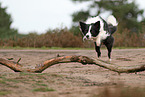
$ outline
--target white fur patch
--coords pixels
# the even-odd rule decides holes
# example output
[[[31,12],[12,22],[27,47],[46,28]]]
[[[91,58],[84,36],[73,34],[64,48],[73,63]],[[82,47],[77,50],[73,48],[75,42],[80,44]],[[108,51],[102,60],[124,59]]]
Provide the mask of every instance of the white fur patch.
[[[99,16],[95,16],[97,17],[92,17],[87,19],[86,22],[86,24],[89,24],[94,23],[101,20]]]
[[[112,26],[117,26],[118,24],[116,18],[112,15],[110,15],[107,19],[107,23],[110,24],[114,25]]]
[[[100,21],[100,30],[99,34],[95,37],[92,37],[91,34],[90,29],[91,31],[91,27],[90,25],[89,30],[87,34],[85,35],[89,35],[89,39],[90,39],[96,42],[97,46],[100,46],[101,45],[101,41],[105,39],[109,36],[111,35],[108,33],[107,34],[105,30],[104,29],[104,23],[100,17],[98,16],[96,17],[86,19],[88,20],[84,23],[89,24],[95,23],[99,21]],[[107,20],[108,25],[109,24],[112,24],[113,26],[117,26],[118,24],[115,17],[112,15],[110,15]],[[86,36],[82,39],[87,39]]]
[[[87,19],[86,24],[90,24],[95,23],[99,21],[100,21],[100,29],[103,29],[104,25],[103,21],[102,20],[98,15],[97,17],[89,18]]]
[[[98,15],[97,17],[89,18],[86,22],[86,24],[90,24],[95,23],[99,21],[100,21],[100,31],[98,35],[96,35],[98,36],[94,38],[94,36],[92,40],[96,41],[97,46],[100,46],[101,45],[101,41],[107,38],[107,36],[110,36],[110,34],[106,33],[106,31],[104,29],[104,23],[100,17]]]
[[[109,36],[111,35],[105,32],[107,31],[101,31],[96,38],[96,45],[99,46],[101,45],[101,41],[105,39]]]
[[[92,26],[89,26],[89,28],[88,32],[83,38],[83,40],[87,39],[85,40],[90,39],[92,38],[90,30],[91,30]],[[88,36],[90,37],[87,37]]]
[[[90,40],[91,38],[91,30],[92,26],[89,26],[89,29],[87,35],[86,33],[86,37],[88,34]]]

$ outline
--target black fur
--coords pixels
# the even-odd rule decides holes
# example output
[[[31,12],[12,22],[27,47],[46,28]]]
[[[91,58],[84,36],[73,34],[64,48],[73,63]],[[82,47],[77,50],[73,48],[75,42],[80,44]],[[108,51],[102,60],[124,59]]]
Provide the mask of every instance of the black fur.
[[[114,41],[114,37],[111,35],[112,36],[108,36],[107,39],[104,40],[103,43],[107,48],[108,52],[108,56],[110,60],[111,56],[111,53]]]
[[[89,29],[89,26],[91,25],[92,27],[91,31],[90,31],[93,37],[95,37],[99,34],[100,26],[100,21],[97,22],[92,24],[90,24],[86,24],[82,22],[80,22],[80,27],[84,36],[86,35]]]
[[[104,40],[102,42],[107,48],[108,52],[108,56],[110,60],[111,58],[111,53],[114,41],[114,37],[112,36],[113,32],[114,34],[117,29],[117,27],[110,24],[108,25],[106,21],[100,17],[103,21],[104,23],[104,30],[108,32],[109,34],[110,32],[110,36],[109,36]],[[100,47],[96,46],[96,41],[95,44],[95,48],[98,55],[99,58],[101,56]]]
[[[92,23],[92,28],[90,32],[91,32],[92,36],[95,37],[99,34],[100,26],[100,21],[97,22],[93,24]]]
[[[101,56],[100,47],[101,46],[97,46],[96,43],[97,42],[94,42],[95,46],[95,49],[97,53],[97,56],[100,57]]]
[[[82,22],[80,22],[80,27],[82,31],[83,35],[86,35],[89,29],[89,25],[86,24]]]
[[[117,27],[116,26],[108,25],[109,32],[112,36],[113,32],[114,34],[117,29]]]
[[[103,27],[106,32],[106,35],[108,33],[111,35],[109,36],[104,40],[103,40],[100,42],[106,46],[108,51],[108,56],[110,60],[111,58],[111,53],[114,41],[114,39],[112,35],[117,29],[117,27],[107,23],[105,20],[100,17],[102,20],[104,24],[104,27]],[[90,36],[86,35],[87,34],[89,30],[89,26],[92,26],[90,30],[91,36],[95,37],[99,34],[100,30],[100,21],[97,22],[92,24],[86,24],[82,22],[80,22],[80,27],[84,36],[86,36],[87,40],[89,37]],[[100,49],[101,45],[99,46],[98,47],[95,41],[94,43],[95,45],[95,49],[97,53],[97,56],[100,57],[101,56],[101,52]]]

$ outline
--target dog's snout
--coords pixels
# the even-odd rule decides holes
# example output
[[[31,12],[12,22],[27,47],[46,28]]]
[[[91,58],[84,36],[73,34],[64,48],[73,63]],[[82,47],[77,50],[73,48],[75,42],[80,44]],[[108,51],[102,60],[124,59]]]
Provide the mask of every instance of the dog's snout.
[[[87,35],[86,38],[89,38],[89,35]]]

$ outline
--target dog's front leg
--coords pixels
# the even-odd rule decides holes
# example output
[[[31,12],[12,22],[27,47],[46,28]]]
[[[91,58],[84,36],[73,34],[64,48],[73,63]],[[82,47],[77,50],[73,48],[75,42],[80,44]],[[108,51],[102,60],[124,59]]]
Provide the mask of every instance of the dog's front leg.
[[[95,46],[95,49],[97,53],[98,59],[101,55],[100,48],[100,46],[97,46],[96,42],[94,42]]]

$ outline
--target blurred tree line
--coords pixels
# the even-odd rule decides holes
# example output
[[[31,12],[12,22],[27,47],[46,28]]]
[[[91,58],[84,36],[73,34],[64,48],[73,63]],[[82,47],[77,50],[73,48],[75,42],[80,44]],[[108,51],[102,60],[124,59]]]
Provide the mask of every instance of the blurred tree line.
[[[139,9],[137,4],[136,4],[135,0],[72,0],[72,2],[78,3],[89,2],[89,5],[87,6],[83,6],[88,9],[81,10],[77,12],[74,12],[72,15],[74,26],[74,27],[79,25],[75,25],[78,24],[78,21],[85,21],[88,17],[92,16],[96,16],[102,14],[102,13],[105,14],[106,12],[110,12],[110,14],[114,15],[117,19],[117,20],[119,23],[118,28],[118,32],[121,33],[122,33],[124,29],[127,29],[131,31],[132,32],[138,32],[136,33],[142,32],[142,24],[145,24],[145,17],[143,15],[144,11],[143,9]],[[142,21],[138,21],[138,18],[142,19],[140,20]]]
[[[0,39],[8,39],[19,35],[17,30],[13,28],[11,28],[12,20],[11,15],[6,12],[6,8],[7,9],[5,6],[4,9],[1,5],[1,2],[0,4]]]
[[[0,2],[0,45],[1,47],[6,46],[17,47],[15,46],[26,47],[85,47],[89,48],[94,46],[92,42],[90,41],[83,42],[82,39],[82,35],[80,31],[79,32],[78,22],[81,21],[85,21],[88,17],[93,16],[99,15],[108,11],[116,17],[119,23],[118,30],[114,35],[115,37],[115,42],[114,46],[118,47],[145,47],[145,19],[143,15],[144,10],[139,9],[135,2],[136,1],[130,2],[127,1],[129,0],[112,0],[114,1],[106,0],[79,0],[71,0],[76,3],[87,2],[91,2],[87,9],[76,12],[72,14],[72,18],[73,24],[71,28],[69,29],[66,28],[62,29],[58,29],[50,30],[46,31],[46,33],[38,35],[37,32],[30,33],[26,35],[19,34],[17,30],[11,27],[12,21],[11,15],[7,13],[6,9],[8,8],[4,7],[3,9]],[[138,17],[140,17],[142,21],[138,21]]]

